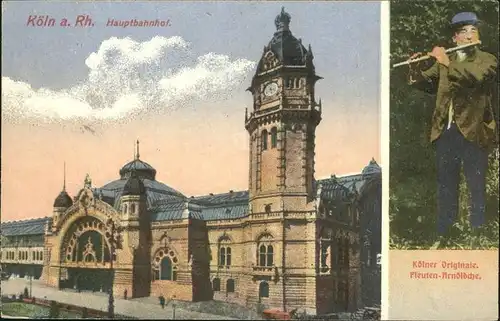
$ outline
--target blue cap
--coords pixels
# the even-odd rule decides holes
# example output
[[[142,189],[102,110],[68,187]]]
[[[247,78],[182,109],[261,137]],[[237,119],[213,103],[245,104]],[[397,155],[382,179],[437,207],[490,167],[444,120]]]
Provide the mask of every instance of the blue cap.
[[[462,25],[476,25],[480,22],[475,13],[471,12],[460,12],[453,17],[451,21],[451,25],[453,26]]]

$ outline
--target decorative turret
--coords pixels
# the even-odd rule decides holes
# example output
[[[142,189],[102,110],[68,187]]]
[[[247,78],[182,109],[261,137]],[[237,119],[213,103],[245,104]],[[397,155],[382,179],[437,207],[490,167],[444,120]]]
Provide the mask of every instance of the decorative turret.
[[[136,171],[132,170],[131,175],[128,179],[123,189],[122,196],[132,195],[135,196],[140,196],[144,194],[145,193],[145,189],[144,184],[137,174]]]
[[[121,179],[128,179],[131,175],[133,170],[139,178],[144,179],[155,180],[156,170],[150,165],[144,161],[140,160],[139,147],[139,142],[137,139],[134,154],[134,160],[126,164],[121,168],[119,172]]]
[[[129,221],[137,221],[141,216],[141,214],[146,212],[146,190],[144,184],[141,170],[131,167],[129,171],[127,180],[123,188],[121,196],[121,202],[122,220]],[[137,141],[137,147],[135,160],[139,162],[139,141]]]
[[[263,54],[256,71],[256,76],[260,73],[265,72],[276,67],[297,66],[303,66],[313,71],[314,71],[313,58],[311,45],[308,45],[309,50],[305,48],[300,38],[298,39],[294,37],[290,29],[291,16],[282,8],[281,13],[276,16],[275,21],[276,31],[267,46],[264,46]],[[318,76],[316,80],[321,78]]]
[[[72,206],[73,202],[71,198],[68,193],[64,190],[62,190],[55,200],[53,206],[55,208],[68,208]]]
[[[53,214],[52,225],[54,228],[57,224],[59,220],[66,210],[73,205],[73,201],[69,195],[66,191],[65,184],[65,164],[64,162],[63,179],[63,186],[62,190],[56,198],[53,204]]]
[[[381,168],[377,163],[373,157],[372,159],[367,166],[363,169],[362,174],[364,176],[370,175],[371,174],[381,173]]]

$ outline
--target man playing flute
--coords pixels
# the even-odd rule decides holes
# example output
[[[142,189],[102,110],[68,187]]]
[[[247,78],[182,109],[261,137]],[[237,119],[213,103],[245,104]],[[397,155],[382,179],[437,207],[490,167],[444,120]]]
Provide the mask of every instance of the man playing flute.
[[[497,61],[496,57],[474,46],[448,55],[443,47],[435,47],[428,55],[434,57],[436,61],[429,69],[422,71],[418,65],[410,65],[409,84],[436,95],[436,106],[432,117],[430,139],[436,150],[437,164],[438,198],[437,239],[432,248],[443,248],[447,245],[451,228],[457,217],[459,205],[459,183],[462,164],[470,196],[470,222],[473,234],[471,240],[471,248],[478,248],[482,226],[485,222],[486,178],[488,163],[488,153],[497,141],[497,135],[493,104],[497,104],[492,97],[496,85]],[[458,46],[479,41],[479,20],[474,12],[462,12],[455,15],[451,22],[452,40]],[[420,53],[412,56],[412,58],[419,57]]]

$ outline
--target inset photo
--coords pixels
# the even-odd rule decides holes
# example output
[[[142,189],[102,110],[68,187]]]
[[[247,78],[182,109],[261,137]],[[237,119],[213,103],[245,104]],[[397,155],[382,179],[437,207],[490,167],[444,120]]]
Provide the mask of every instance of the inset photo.
[[[466,249],[475,250],[498,249],[499,240],[498,145],[498,3],[494,1],[462,1],[450,2],[426,1],[393,1],[391,5],[391,35],[390,112],[390,249]]]

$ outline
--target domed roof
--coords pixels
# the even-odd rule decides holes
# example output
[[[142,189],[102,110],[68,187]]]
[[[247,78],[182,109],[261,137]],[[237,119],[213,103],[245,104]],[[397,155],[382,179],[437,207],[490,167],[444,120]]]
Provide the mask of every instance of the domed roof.
[[[60,193],[57,197],[54,202],[53,207],[57,207],[68,208],[72,206],[73,204],[73,202],[71,198],[65,190],[64,190],[60,192]]]
[[[145,179],[155,180],[156,170],[150,165],[144,161],[140,160],[139,147],[139,142],[137,139],[136,146],[136,151],[134,160],[126,164],[121,168],[119,172],[121,179],[126,179],[131,177],[133,172],[138,178]]]
[[[131,174],[131,175],[128,179],[123,188],[122,196],[129,195],[141,195],[145,193],[145,188],[144,184],[141,179],[137,176],[137,173],[133,170],[132,169]]]
[[[373,157],[372,159],[368,165],[363,169],[362,174],[363,175],[367,175],[381,172],[381,168],[380,167],[377,163]]]
[[[159,200],[170,197],[184,199],[185,197],[182,193],[160,182],[156,181],[156,170],[149,164],[139,159],[139,143],[137,140],[137,147],[135,159],[123,166],[120,170],[120,179],[109,182],[103,186],[94,190],[94,194],[110,205],[118,209],[120,202],[120,196],[127,195],[144,195],[146,199],[146,204],[148,208],[152,207]]]
[[[302,45],[302,41],[294,37],[289,28],[291,17],[282,7],[281,13],[277,15],[274,22],[277,29],[267,46],[264,46],[263,54],[256,69],[256,72],[252,80],[252,86],[248,90],[252,92],[255,85],[255,81],[259,74],[273,70],[278,67],[290,67],[295,68],[300,66],[305,68],[316,81],[322,78],[315,74],[315,68],[313,62],[313,56],[311,46],[307,49]]]
[[[289,26],[291,19],[290,15],[284,11],[283,7],[281,12],[275,19],[275,23],[277,30],[268,45],[268,48],[275,54],[279,61],[285,65],[304,65],[306,61],[306,56],[308,52],[302,44],[302,42],[293,36],[289,28]]]
[[[132,161],[126,164],[121,168],[119,172],[121,179],[126,179],[131,177],[131,172],[135,172],[138,178],[144,178],[152,180],[155,180],[156,170],[152,166],[138,158],[137,158]]]

